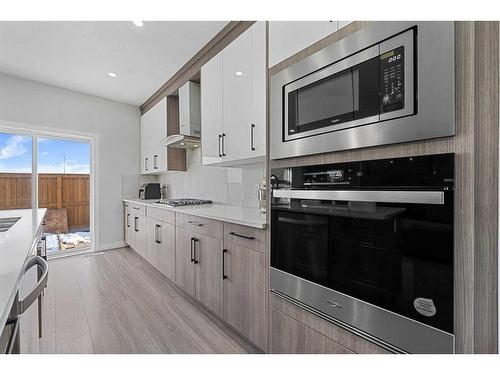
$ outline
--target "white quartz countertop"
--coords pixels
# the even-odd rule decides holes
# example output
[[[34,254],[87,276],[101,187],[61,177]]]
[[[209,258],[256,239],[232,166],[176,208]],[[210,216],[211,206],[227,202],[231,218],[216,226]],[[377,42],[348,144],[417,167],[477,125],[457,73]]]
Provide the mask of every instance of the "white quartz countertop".
[[[178,207],[169,207],[163,204],[154,203],[158,200],[123,199],[124,202],[132,203],[155,207],[182,213],[233,223],[256,228],[259,229],[264,229],[266,226],[266,214],[260,212],[259,208],[253,208],[227,205],[214,203],[209,205],[186,206]]]
[[[35,244],[37,233],[41,225],[46,212],[46,208],[42,209],[28,209],[6,210],[0,210],[0,219],[14,217],[21,217],[10,229],[5,232],[0,232],[0,329],[2,329],[7,319],[21,280],[26,260]]]

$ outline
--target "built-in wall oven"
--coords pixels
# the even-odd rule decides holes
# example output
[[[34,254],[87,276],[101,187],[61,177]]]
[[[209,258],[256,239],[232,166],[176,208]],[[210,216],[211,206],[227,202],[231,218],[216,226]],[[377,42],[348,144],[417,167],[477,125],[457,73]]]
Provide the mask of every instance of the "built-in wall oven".
[[[453,276],[453,210],[454,154],[437,155],[273,169],[271,178],[272,190],[271,221],[271,291],[395,352],[424,353],[454,353]]]
[[[454,135],[454,51],[454,30],[452,22],[378,22],[366,27],[334,44],[272,76],[270,85],[271,95],[271,158],[273,159],[436,137]]]

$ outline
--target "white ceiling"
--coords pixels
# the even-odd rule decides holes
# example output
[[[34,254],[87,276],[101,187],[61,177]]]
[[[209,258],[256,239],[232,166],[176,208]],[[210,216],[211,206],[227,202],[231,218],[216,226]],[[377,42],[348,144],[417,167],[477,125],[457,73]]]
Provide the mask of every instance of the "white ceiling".
[[[113,22],[0,22],[0,72],[46,83],[139,106],[147,99],[213,37],[225,26],[227,22],[176,21],[144,22],[144,27],[137,27],[131,21]],[[111,71],[117,73],[119,77],[112,79],[106,74]]]

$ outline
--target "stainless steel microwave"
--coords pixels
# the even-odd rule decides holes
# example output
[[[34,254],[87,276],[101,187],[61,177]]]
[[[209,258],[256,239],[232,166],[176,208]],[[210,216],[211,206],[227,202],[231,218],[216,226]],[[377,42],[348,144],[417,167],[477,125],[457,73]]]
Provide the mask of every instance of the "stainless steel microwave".
[[[278,73],[271,77],[271,158],[275,159],[438,137],[453,135],[455,131],[454,120],[454,27],[452,22],[376,22]]]

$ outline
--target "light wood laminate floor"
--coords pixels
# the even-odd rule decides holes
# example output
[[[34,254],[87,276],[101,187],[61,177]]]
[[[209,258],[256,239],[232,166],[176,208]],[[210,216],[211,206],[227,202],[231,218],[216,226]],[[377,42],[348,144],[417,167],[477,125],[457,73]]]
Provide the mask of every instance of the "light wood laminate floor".
[[[37,303],[33,304],[21,318],[21,353],[252,353],[256,351],[249,343],[181,292],[166,278],[128,247],[115,250],[105,251],[102,255],[78,256],[49,261],[49,279],[44,301],[44,334],[40,340],[37,336]],[[23,291],[27,290],[36,276],[34,270],[23,283]]]

